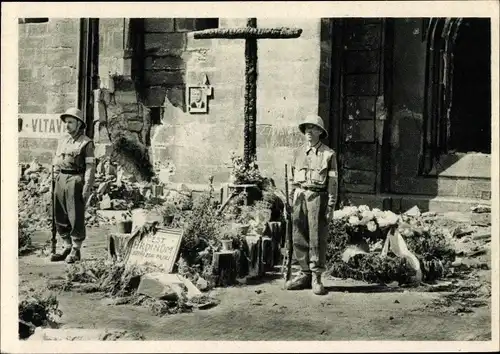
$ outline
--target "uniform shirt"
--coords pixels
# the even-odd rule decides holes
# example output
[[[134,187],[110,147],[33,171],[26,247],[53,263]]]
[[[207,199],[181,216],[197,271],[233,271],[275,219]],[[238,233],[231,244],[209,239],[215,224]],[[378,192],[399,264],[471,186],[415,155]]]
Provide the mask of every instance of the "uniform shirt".
[[[319,141],[317,144],[311,147],[306,145],[298,149],[295,154],[293,163],[294,169],[294,178],[293,183],[295,187],[322,189],[328,192],[329,196],[328,206],[334,206],[337,198],[337,169],[336,156],[335,151]]]
[[[79,171],[83,174],[86,168],[86,164],[90,163],[94,163],[95,159],[94,154],[94,146],[93,141],[82,133],[80,133],[74,138],[68,134],[59,141],[54,163],[55,167],[59,170],[63,169],[66,170]]]

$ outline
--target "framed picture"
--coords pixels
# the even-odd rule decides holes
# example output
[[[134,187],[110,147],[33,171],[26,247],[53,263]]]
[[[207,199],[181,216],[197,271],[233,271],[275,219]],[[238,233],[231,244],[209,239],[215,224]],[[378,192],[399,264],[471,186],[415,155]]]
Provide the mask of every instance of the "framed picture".
[[[188,89],[187,100],[188,112],[193,113],[208,113],[208,99],[205,87],[201,86],[189,86]]]

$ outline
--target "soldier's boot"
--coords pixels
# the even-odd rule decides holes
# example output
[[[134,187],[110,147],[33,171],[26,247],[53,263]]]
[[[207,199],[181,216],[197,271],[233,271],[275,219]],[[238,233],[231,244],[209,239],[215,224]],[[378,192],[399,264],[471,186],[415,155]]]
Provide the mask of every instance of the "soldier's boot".
[[[80,261],[81,257],[81,253],[80,249],[72,248],[72,249],[68,256],[66,257],[65,262],[69,264],[76,263],[74,262]]]
[[[63,242],[65,243],[65,247],[62,253],[56,253],[51,255],[50,260],[52,262],[59,262],[64,261],[69,254],[70,254],[72,247],[72,243],[70,239],[68,238],[62,238]]]
[[[71,246],[69,246],[64,249],[62,253],[56,253],[51,255],[50,260],[52,262],[60,262],[65,260],[71,252],[72,249]]]
[[[327,292],[322,283],[321,277],[321,273],[313,273],[312,278],[312,290],[315,295],[323,295],[327,294]]]
[[[300,272],[299,274],[292,279],[287,282],[286,282],[285,286],[286,290],[293,290],[310,289],[311,287],[311,274],[309,273]]]

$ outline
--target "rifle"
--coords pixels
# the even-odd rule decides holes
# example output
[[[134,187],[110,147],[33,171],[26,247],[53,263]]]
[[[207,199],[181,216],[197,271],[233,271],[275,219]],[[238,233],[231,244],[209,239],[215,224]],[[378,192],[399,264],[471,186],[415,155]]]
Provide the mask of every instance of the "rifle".
[[[51,233],[51,253],[54,254],[56,253],[57,237],[56,239],[57,233],[55,221],[55,186],[54,171],[54,167],[52,164],[51,173],[51,204],[52,208]]]
[[[292,234],[292,229],[291,206],[289,200],[289,194],[288,171],[288,167],[285,163],[285,206],[286,228],[286,234],[285,253],[282,268],[282,272],[284,277],[285,283],[291,279],[292,271],[293,243]],[[293,167],[292,169],[292,179],[293,177]]]

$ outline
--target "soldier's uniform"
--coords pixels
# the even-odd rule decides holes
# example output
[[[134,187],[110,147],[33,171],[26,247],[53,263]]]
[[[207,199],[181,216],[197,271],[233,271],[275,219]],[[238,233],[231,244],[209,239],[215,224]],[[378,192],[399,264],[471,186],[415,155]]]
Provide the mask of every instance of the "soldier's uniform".
[[[314,146],[303,146],[297,149],[294,156],[294,178],[292,182],[293,194],[293,210],[292,214],[293,230],[293,240],[294,254],[301,268],[300,274],[287,283],[287,289],[291,290],[308,288],[312,288],[315,294],[321,294],[325,293],[321,280],[321,274],[325,269],[326,253],[328,230],[328,215],[335,207],[337,196],[337,170],[336,155],[334,151],[319,140]],[[317,116],[309,116],[298,126],[302,133],[306,124],[313,124],[324,130],[319,139],[327,137],[327,133],[324,127],[322,119]]]
[[[69,264],[81,259],[81,246],[86,237],[85,222],[85,208],[84,191],[92,188],[95,168],[94,145],[92,140],[84,134],[85,124],[80,110],[70,109],[61,116],[61,120],[70,116],[83,122],[81,129],[76,136],[66,135],[59,142],[54,161],[54,169],[57,174],[54,195],[56,228],[65,245],[64,251],[51,257],[52,262],[66,260]]]

